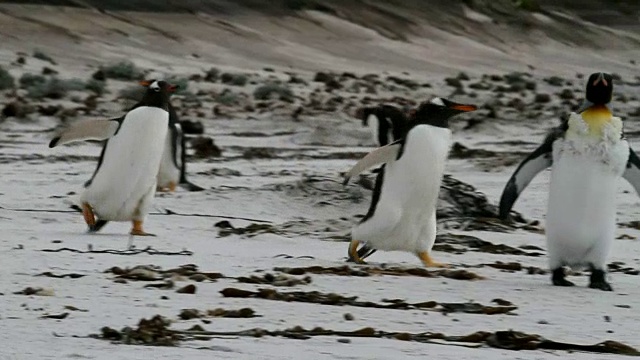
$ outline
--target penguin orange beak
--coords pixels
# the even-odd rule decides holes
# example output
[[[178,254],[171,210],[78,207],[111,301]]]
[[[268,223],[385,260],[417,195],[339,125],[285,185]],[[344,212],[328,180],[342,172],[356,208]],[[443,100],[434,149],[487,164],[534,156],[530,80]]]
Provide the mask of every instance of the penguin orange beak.
[[[142,80],[140,82],[139,80],[139,84],[142,86],[147,87],[150,85],[151,85],[151,81],[147,80]]]
[[[179,88],[179,86],[177,85],[168,85],[167,89],[168,91],[168,92],[172,93],[178,90]]]
[[[477,110],[477,106],[464,104],[463,104],[452,103],[448,105],[449,108],[460,111],[464,112],[468,112]]]

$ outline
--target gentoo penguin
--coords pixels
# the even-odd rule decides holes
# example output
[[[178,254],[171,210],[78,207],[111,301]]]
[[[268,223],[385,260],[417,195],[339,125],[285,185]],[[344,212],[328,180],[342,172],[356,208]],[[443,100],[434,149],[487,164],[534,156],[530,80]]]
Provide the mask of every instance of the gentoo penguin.
[[[186,144],[185,137],[180,124],[176,110],[169,101],[168,107],[169,119],[168,132],[158,174],[158,178],[157,191],[163,192],[166,191],[174,192],[177,185],[180,185],[189,191],[201,191],[205,189],[188,181],[186,177]],[[146,80],[139,83],[147,87],[157,80]],[[134,106],[134,108],[140,106],[140,102]]]
[[[609,291],[613,290],[605,278],[606,261],[613,241],[616,227],[616,199],[617,179],[622,176],[640,193],[640,161],[625,139],[621,119],[613,116],[607,105],[612,99],[613,80],[611,74],[595,73],[589,77],[586,87],[586,98],[577,113],[571,113],[561,126],[551,131],[541,146],[529,155],[518,167],[504,189],[500,202],[500,216],[506,218],[519,195],[537,174],[548,167],[552,167],[546,222],[546,235],[553,286],[574,286],[565,278],[564,265],[575,268],[588,267],[591,271],[589,287]]]
[[[130,235],[152,235],[143,231],[143,222],[147,214],[156,190],[157,175],[167,134],[169,119],[168,107],[169,93],[175,91],[176,87],[164,81],[154,81],[147,89],[139,104],[119,119],[86,121],[75,124],[51,140],[49,148],[75,141],[86,140],[106,140],[96,169],[91,179],[85,183],[85,188],[80,198],[84,217],[90,232],[97,232],[109,221],[132,221],[133,225]]]
[[[426,266],[439,267],[445,266],[432,260],[430,253],[436,237],[436,205],[446,161],[451,144],[451,132],[448,126],[449,118],[459,113],[476,110],[476,106],[458,104],[445,99],[436,97],[420,105],[410,120],[407,133],[398,140],[373,151],[358,162],[345,176],[345,184],[354,176],[371,167],[384,164],[378,174],[370,207],[366,215],[352,230],[351,235],[352,239],[348,251],[349,258],[358,263],[364,263],[363,259],[377,249],[390,251],[399,250],[415,253]],[[358,247],[361,243],[365,245],[358,252]]]
[[[375,107],[364,107],[359,109],[356,113],[356,117],[362,120],[362,125],[370,128],[373,139],[380,147],[388,144],[403,137],[408,130],[408,119],[406,115],[402,110],[390,105],[383,104]]]

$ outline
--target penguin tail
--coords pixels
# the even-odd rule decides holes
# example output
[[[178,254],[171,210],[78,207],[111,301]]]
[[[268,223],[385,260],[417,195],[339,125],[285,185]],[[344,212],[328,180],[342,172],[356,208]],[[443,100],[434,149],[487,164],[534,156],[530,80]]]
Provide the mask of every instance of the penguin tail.
[[[190,192],[196,192],[205,190],[205,188],[199,186],[188,181],[185,181],[178,184],[186,190]]]
[[[61,136],[55,136],[50,142],[48,146],[51,148],[55,147],[57,145],[61,138]]]
[[[89,226],[89,231],[90,233],[94,233],[99,231],[109,222],[105,220],[97,220],[95,224],[91,226]]]

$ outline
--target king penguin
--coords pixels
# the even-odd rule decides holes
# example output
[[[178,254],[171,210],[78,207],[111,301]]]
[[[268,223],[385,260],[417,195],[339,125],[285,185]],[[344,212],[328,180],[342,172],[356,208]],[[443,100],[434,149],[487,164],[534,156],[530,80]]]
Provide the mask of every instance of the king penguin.
[[[181,127],[177,112],[169,101],[168,106],[169,118],[168,131],[158,175],[157,191],[162,192],[168,191],[173,193],[178,185],[189,191],[201,191],[205,189],[188,181],[186,174],[186,139]],[[146,80],[139,83],[147,87],[157,80]],[[134,108],[140,106],[140,102],[134,106]]]
[[[613,116],[608,106],[612,98],[613,80],[611,75],[601,72],[590,75],[586,87],[586,95],[582,106],[557,128],[550,132],[541,146],[525,158],[507,183],[500,200],[500,217],[506,218],[519,195],[537,174],[548,167],[552,167],[546,218],[546,238],[553,286],[574,286],[565,277],[564,266],[575,268],[588,267],[591,271],[589,288],[611,291],[612,287],[606,280],[606,261],[614,239],[616,226],[616,200],[617,180],[623,176],[640,194],[640,161],[624,137],[621,118]]]
[[[359,109],[356,113],[356,117],[362,120],[362,125],[370,128],[373,139],[380,147],[388,144],[403,137],[408,130],[408,118],[404,112],[396,107],[384,104],[373,107],[364,107]]]
[[[349,258],[358,263],[364,263],[363,259],[373,253],[376,249],[390,251],[407,251],[416,254],[427,267],[444,267],[431,258],[431,252],[436,236],[436,205],[446,161],[452,140],[452,134],[448,126],[449,118],[460,113],[476,110],[476,106],[459,104],[437,97],[421,104],[411,117],[406,134],[400,139],[373,151],[360,160],[345,176],[345,184],[354,176],[374,166],[384,164],[378,174],[370,207],[366,215],[351,231],[352,240],[348,249]],[[359,244],[365,245],[358,251]]]
[[[164,81],[155,81],[148,86],[141,102],[119,119],[84,121],[75,124],[52,139],[49,148],[76,141],[87,140],[107,140],[104,144],[98,165],[91,179],[85,183],[85,188],[80,197],[83,215],[91,233],[98,231],[109,221],[133,221],[131,235],[154,236],[143,230],[143,223],[150,207],[156,188],[158,171],[167,134],[169,119],[169,93],[175,91],[176,87]]]

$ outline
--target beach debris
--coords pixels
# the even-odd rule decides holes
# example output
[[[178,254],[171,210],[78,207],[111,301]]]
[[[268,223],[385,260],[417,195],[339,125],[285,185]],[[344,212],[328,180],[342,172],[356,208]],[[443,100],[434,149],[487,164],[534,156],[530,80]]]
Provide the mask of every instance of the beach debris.
[[[440,312],[444,314],[453,313],[486,314],[484,315],[505,314],[517,309],[517,306],[487,306],[477,303],[470,302],[466,303],[441,303],[434,301],[428,301],[417,303],[408,303],[401,299],[384,299],[379,303],[374,302],[357,300],[358,296],[345,296],[334,293],[323,293],[316,291],[305,292],[301,291],[289,292],[281,292],[271,289],[259,289],[256,291],[251,291],[233,288],[226,288],[220,291],[223,297],[238,298],[255,298],[278,301],[311,303],[336,306],[349,306],[373,308],[405,310],[420,310]]]

